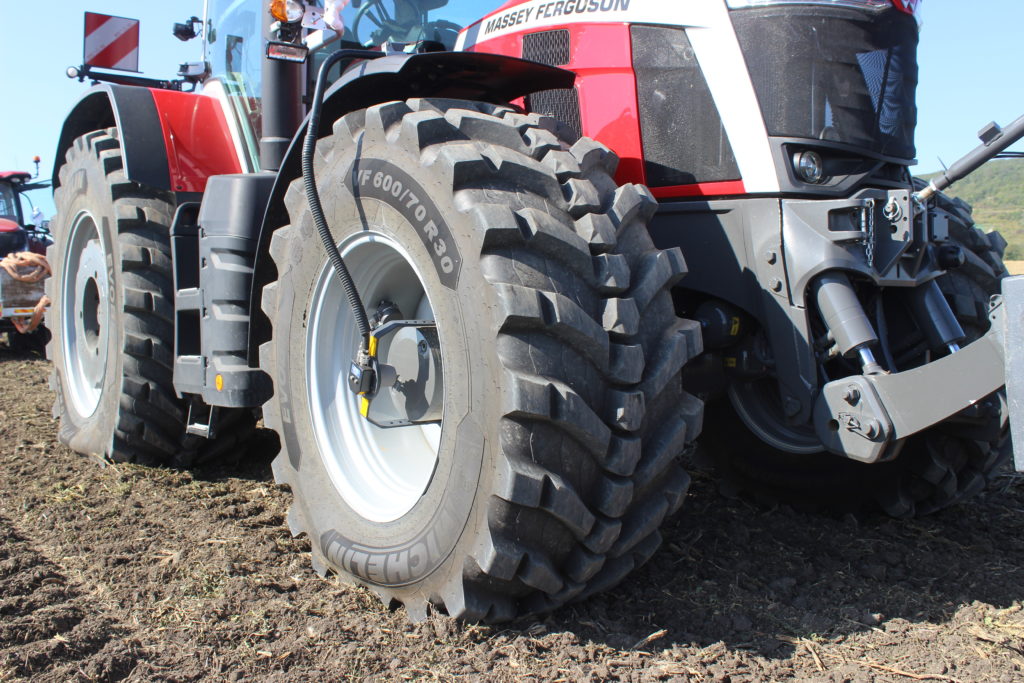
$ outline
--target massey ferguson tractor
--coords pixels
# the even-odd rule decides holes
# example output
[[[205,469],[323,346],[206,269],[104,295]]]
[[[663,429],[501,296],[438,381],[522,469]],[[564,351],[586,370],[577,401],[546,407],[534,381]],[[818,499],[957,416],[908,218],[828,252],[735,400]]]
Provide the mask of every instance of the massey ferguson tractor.
[[[329,0],[328,6],[285,0],[207,0],[206,16],[176,27],[176,36],[202,40],[203,62],[183,66],[181,82],[69,69],[96,82],[69,113],[59,139],[49,321],[60,439],[74,450],[116,462],[189,465],[231,448],[259,415],[281,438],[273,475],[295,495],[287,523],[311,538],[313,566],[364,585],[419,619],[431,609],[468,620],[501,621],[548,610],[613,586],[656,552],[661,523],[683,503],[689,482],[679,456],[692,451],[711,460],[724,479],[756,496],[846,510],[875,508],[900,517],[927,513],[976,495],[1009,451],[1004,376],[1003,239],[973,227],[969,207],[938,192],[1024,135],[1024,121],[984,130],[982,147],[928,186],[913,180],[918,3],[904,0],[449,0]]]

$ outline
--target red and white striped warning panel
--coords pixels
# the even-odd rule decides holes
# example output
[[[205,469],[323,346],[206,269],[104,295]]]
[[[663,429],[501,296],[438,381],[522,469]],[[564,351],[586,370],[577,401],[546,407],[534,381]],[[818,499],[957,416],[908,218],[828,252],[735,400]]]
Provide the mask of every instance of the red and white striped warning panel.
[[[96,67],[138,72],[139,59],[139,30],[140,24],[138,20],[85,12],[84,64]]]

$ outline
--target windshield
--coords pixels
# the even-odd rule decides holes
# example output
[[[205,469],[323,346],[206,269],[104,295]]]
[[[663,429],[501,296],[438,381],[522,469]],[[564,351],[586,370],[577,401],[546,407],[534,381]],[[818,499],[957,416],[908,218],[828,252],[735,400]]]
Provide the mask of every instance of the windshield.
[[[16,194],[10,184],[6,182],[0,182],[0,219],[4,219],[19,222],[18,199]]]
[[[255,169],[262,113],[260,100],[263,56],[265,42],[262,38],[263,13],[267,4],[261,0],[209,0],[207,7],[207,21],[204,37],[205,58],[210,64],[213,78],[223,86],[239,123],[244,145]]]
[[[341,15],[344,25],[343,41],[367,47],[380,45],[386,42],[409,43],[432,41],[444,44],[449,49],[453,48],[458,32],[464,27],[474,22],[505,4],[504,0],[347,0],[340,0],[344,5]]]
[[[266,43],[262,36],[262,23],[269,3],[265,0],[207,0],[207,22],[204,40],[205,59],[210,63],[212,80],[222,83],[234,110],[255,168],[262,117],[261,102],[261,75]],[[339,41],[333,32],[329,32],[329,41],[311,55],[310,67],[315,69],[326,53],[343,47],[376,46],[386,42],[401,43],[438,42],[451,50],[461,28],[474,22],[505,4],[505,0],[348,0],[341,12],[344,28]],[[318,0],[311,5],[324,6],[324,0]]]

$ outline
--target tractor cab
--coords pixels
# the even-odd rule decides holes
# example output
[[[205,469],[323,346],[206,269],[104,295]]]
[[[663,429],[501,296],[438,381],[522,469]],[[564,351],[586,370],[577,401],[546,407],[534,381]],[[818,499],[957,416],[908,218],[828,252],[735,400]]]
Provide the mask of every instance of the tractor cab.
[[[302,67],[270,69],[276,95],[284,88],[289,94],[288,102],[292,107],[301,106],[302,90],[309,94],[320,67],[329,54],[341,49],[369,49],[403,53],[453,50],[461,29],[495,8],[498,3],[486,0],[343,0],[319,8],[312,3],[278,1],[270,4],[277,15],[269,15],[264,4],[226,0],[209,0],[203,37],[203,54],[211,72],[204,84],[205,92],[228,100],[236,137],[242,149],[240,156],[252,171],[260,170],[259,143],[264,121],[267,72],[267,44],[264,36],[268,29],[278,37],[308,46],[308,54]],[[290,35],[287,18],[300,27],[304,36]],[[328,77],[330,82],[336,81],[343,70],[339,64]],[[332,5],[339,8],[336,14],[330,11]],[[278,23],[267,26],[268,19]]]
[[[12,252],[27,251],[43,254],[49,241],[47,237],[48,233],[45,222],[37,225],[32,222],[31,216],[26,216],[23,203],[23,199],[29,203],[29,207],[34,208],[26,193],[39,189],[43,189],[49,186],[49,181],[31,182],[33,176],[27,172],[15,171],[0,172],[0,257]]]
[[[17,188],[22,185],[31,178],[30,174],[25,172],[9,171],[0,173],[0,219],[18,225],[22,224],[23,213]]]

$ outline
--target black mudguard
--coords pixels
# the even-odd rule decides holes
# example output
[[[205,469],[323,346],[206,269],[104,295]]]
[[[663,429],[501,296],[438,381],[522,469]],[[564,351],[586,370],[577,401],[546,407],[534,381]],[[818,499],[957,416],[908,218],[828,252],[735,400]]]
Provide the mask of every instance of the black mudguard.
[[[362,63],[346,72],[326,93],[319,135],[329,135],[334,121],[348,113],[386,102],[419,97],[442,97],[496,103],[505,103],[537,91],[572,87],[576,74],[562,69],[506,56],[471,52],[439,52],[408,55],[393,55]],[[260,294],[264,286],[276,279],[276,271],[269,256],[270,238],[275,230],[288,222],[283,197],[290,183],[302,174],[300,161],[302,142],[308,123],[308,118],[293,137],[273,188],[258,239],[250,307],[252,314],[248,356],[252,365],[257,361],[259,344],[269,340],[270,326],[260,307]]]
[[[74,106],[65,119],[54,158],[54,167],[52,181],[54,189],[60,186],[59,171],[68,150],[76,138],[94,130],[112,127],[118,127],[127,178],[144,186],[166,190],[170,189],[167,153],[164,144],[158,112],[149,88],[101,83],[89,89]]]

